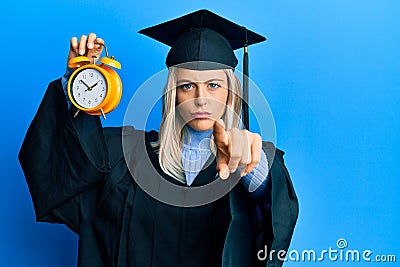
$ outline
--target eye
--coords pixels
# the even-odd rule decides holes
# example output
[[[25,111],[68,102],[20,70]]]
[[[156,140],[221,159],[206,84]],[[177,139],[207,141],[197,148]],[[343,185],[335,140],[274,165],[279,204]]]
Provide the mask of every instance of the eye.
[[[189,90],[193,88],[192,84],[188,83],[189,84],[185,84],[178,86],[179,88],[185,91]]]
[[[213,89],[217,89],[217,88],[221,87],[220,84],[214,83],[209,83],[209,87]]]

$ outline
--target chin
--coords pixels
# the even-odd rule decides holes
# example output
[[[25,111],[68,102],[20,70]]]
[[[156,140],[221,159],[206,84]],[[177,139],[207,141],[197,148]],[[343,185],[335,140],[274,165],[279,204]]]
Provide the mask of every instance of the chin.
[[[212,129],[214,124],[214,120],[210,119],[195,119],[191,121],[187,124],[190,126],[195,130],[199,131],[203,131]]]

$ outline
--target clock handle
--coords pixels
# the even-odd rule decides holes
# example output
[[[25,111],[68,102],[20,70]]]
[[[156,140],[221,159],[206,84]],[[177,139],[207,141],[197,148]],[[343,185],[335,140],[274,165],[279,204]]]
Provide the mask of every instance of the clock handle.
[[[106,116],[102,108],[100,108],[101,113],[104,119],[105,120],[106,120]]]
[[[105,49],[106,57],[110,58],[108,54],[108,50],[107,46],[103,43],[102,45]]]
[[[108,50],[107,46],[103,43],[104,44],[100,44],[105,48],[106,57],[110,58],[108,54]],[[94,64],[96,64],[97,60],[97,56],[92,56],[93,60],[94,60],[93,63]]]

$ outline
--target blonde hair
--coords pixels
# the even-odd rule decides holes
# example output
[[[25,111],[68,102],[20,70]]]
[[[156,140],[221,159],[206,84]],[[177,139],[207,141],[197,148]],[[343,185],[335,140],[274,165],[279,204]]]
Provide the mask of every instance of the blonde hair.
[[[162,104],[162,120],[161,122],[158,141],[153,143],[152,146],[156,148],[159,155],[159,163],[161,168],[165,173],[179,181],[184,182],[186,181],[181,161],[182,151],[182,144],[183,142],[185,129],[183,120],[176,109],[176,72],[178,68],[170,66],[168,74],[167,82],[164,88]],[[225,109],[225,112],[222,118],[224,120],[226,129],[230,129],[235,127],[239,127],[241,107],[241,88],[239,79],[237,78],[232,69],[224,69],[228,82],[228,97]]]

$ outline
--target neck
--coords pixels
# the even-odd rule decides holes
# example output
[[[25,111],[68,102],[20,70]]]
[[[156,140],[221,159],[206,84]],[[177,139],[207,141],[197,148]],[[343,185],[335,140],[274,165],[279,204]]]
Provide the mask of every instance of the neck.
[[[208,130],[202,130],[204,131],[193,129],[191,126],[187,125],[185,127],[187,134],[185,137],[185,144],[192,145],[190,146],[196,145],[206,138],[210,138],[213,132],[213,130],[212,128]]]

